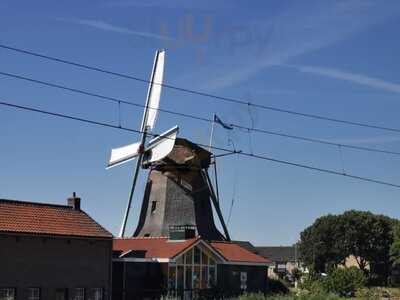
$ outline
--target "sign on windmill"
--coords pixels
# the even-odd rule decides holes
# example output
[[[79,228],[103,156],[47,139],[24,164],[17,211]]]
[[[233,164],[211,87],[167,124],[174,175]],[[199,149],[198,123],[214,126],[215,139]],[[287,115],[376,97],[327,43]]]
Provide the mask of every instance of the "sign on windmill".
[[[160,99],[163,80],[165,59],[165,50],[157,50],[155,57],[149,85],[146,102],[140,129],[141,135],[140,141],[129,145],[117,148],[111,150],[111,156],[108,164],[107,169],[127,162],[137,158],[131,190],[120,230],[119,237],[123,237],[125,233],[126,225],[140,168],[143,168],[153,162],[160,160],[169,154],[172,150],[174,146],[176,137],[179,130],[178,125],[172,128],[146,143],[147,135],[153,130],[155,123],[158,111]]]

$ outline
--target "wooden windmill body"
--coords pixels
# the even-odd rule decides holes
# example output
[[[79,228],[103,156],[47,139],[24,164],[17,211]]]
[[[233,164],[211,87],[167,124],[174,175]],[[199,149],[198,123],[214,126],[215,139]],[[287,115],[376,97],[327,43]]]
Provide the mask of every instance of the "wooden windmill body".
[[[128,217],[140,169],[150,169],[139,220],[134,236],[141,237],[168,236],[182,231],[192,233],[208,240],[231,240],[221,213],[218,198],[215,194],[207,171],[211,160],[211,153],[186,139],[177,138],[179,127],[177,125],[146,143],[146,136],[155,134],[150,133],[154,127],[160,100],[164,69],[165,51],[156,51],[142,122],[140,129],[141,137],[139,142],[113,149],[108,164],[108,168],[124,163],[133,159],[137,159],[134,173],[132,186],[122,223],[119,237],[124,237]],[[211,201],[219,218],[224,231],[223,236],[215,226]]]
[[[134,234],[135,237],[160,236],[169,236],[171,231],[189,229],[194,230],[196,234],[207,240],[224,240],[228,238],[221,234],[214,223],[213,212],[211,202],[213,202],[213,192],[209,185],[207,172],[211,159],[211,153],[185,139],[177,138],[173,149],[169,155],[159,161],[152,163],[145,191],[138,225]],[[220,210],[218,205],[215,210]]]

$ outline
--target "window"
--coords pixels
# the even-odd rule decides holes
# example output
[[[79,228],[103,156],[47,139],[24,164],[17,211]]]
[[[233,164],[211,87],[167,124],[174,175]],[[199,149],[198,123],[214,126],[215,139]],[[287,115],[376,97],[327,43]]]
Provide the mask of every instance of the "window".
[[[75,288],[74,291],[73,300],[85,300],[85,289],[83,288]]]
[[[204,289],[216,286],[217,280],[217,264],[211,253],[204,248],[196,246],[194,248],[190,249],[185,253],[179,256],[174,264],[169,266],[168,285],[169,289]]]
[[[184,266],[178,266],[177,269],[177,289],[183,289],[184,275]]]
[[[216,283],[216,275],[215,266],[211,266],[210,264],[209,269],[208,286],[210,288],[214,287]]]
[[[65,288],[58,288],[57,290],[56,288],[55,300],[67,300],[67,289]]]
[[[243,290],[246,290],[247,288],[247,272],[240,272],[240,276],[241,286],[239,287]]]
[[[186,266],[185,267],[186,272],[185,275],[185,289],[192,289],[192,268],[194,268],[190,265]]]
[[[201,251],[200,250],[198,247],[195,247],[194,250],[194,264],[200,264]]]
[[[199,289],[200,287],[201,282],[200,279],[201,278],[200,275],[200,266],[194,266],[193,269],[193,286],[191,286],[195,289]]]
[[[36,288],[29,288],[28,291],[28,300],[40,300],[40,288],[38,288],[34,287]]]
[[[193,251],[191,248],[185,255],[185,264],[187,265],[191,265],[193,260]]]
[[[168,288],[171,289],[175,289],[176,287],[176,266],[171,266],[169,267],[168,280]]]
[[[154,213],[156,209],[157,205],[157,201],[152,201],[151,212],[152,213]]]
[[[103,300],[103,288],[92,288],[92,299],[95,300]]]
[[[202,266],[201,283],[201,288],[207,288],[208,284],[208,270],[207,266]]]
[[[15,288],[0,288],[0,300],[14,300],[16,299],[15,295],[16,296]]]

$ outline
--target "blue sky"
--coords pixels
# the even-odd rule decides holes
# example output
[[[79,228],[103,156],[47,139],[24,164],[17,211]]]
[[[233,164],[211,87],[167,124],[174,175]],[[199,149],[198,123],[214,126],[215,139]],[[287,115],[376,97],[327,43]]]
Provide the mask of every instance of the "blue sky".
[[[187,1],[73,1],[63,2],[2,0],[0,4],[0,43],[48,54],[145,78],[149,77],[155,50],[162,47],[167,50],[165,81],[170,84],[231,97],[247,99],[254,103],[386,126],[399,128],[400,90],[400,42],[398,38],[400,25],[400,2],[387,0],[384,5],[376,1],[251,1],[203,1],[194,3]],[[1,162],[0,177],[0,197],[45,202],[62,203],[74,191],[83,198],[83,208],[113,233],[118,232],[130,186],[133,163],[106,171],[105,166],[111,148],[136,141],[137,135],[0,107]],[[322,214],[342,212],[349,209],[361,209],[400,218],[400,193],[397,189],[248,158],[231,156],[219,160],[220,187],[223,212],[227,218],[233,194],[235,201],[229,226],[233,238],[249,240],[258,245],[290,244],[296,241],[300,232]],[[225,121],[256,127],[354,145],[400,151],[400,135],[390,132],[347,126],[254,109],[218,102],[211,99],[164,89],[161,101],[161,108],[211,118],[214,111]],[[235,130],[228,134],[223,128],[216,128],[215,146],[228,147],[228,138],[233,138],[237,149],[292,161],[379,179],[399,183],[400,157],[344,149],[342,155],[337,148]],[[125,99],[144,104],[147,87],[142,83],[109,76],[14,53],[0,49],[0,71],[19,74]],[[107,122],[118,123],[118,110],[115,104],[99,102],[95,99],[0,76],[1,100]],[[161,132],[177,124],[181,127],[180,135],[201,143],[208,143],[210,124],[160,113],[155,131]],[[139,128],[142,109],[122,106],[121,120],[124,127]],[[146,174],[142,172],[129,223],[130,232],[136,226]]]

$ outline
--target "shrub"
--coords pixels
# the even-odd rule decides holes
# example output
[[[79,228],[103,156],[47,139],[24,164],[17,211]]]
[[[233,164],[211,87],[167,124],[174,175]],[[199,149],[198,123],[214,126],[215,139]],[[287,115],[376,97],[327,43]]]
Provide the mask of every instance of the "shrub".
[[[300,296],[292,295],[283,295],[269,296],[265,296],[261,294],[244,294],[239,297],[238,300],[338,300],[342,299],[335,295],[330,294],[310,295],[298,295]]]
[[[286,285],[282,280],[278,279],[269,279],[269,289],[270,293],[275,294],[287,294],[289,291],[288,287]]]
[[[294,280],[299,281],[303,275],[302,271],[300,269],[296,268],[294,268],[291,273],[294,279]]]
[[[381,299],[381,296],[378,290],[374,289],[366,288],[362,288],[357,291],[355,295],[357,299],[373,300],[377,300]]]
[[[330,273],[324,281],[324,287],[326,291],[334,293],[343,296],[353,296],[356,292],[356,291],[365,286],[366,280],[365,276],[363,271],[355,267],[348,268],[339,268]]]
[[[313,295],[324,294],[325,292],[324,286],[323,283],[323,279],[319,277],[315,274],[314,273],[310,273],[305,276],[303,276],[302,281],[299,285],[299,289],[305,291],[305,294],[309,294]]]

